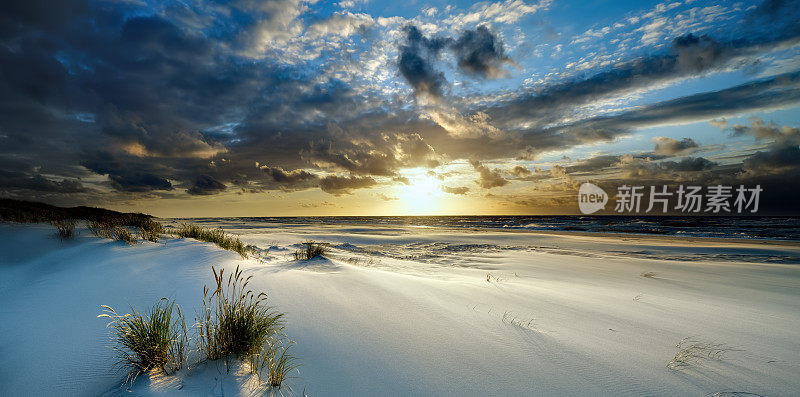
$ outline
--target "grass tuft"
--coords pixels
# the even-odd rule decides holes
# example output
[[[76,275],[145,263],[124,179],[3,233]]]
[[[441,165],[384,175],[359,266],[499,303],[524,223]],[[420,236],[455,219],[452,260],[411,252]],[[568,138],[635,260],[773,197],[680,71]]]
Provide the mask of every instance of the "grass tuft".
[[[657,275],[655,272],[649,271],[651,272],[643,272],[641,275],[642,277],[647,278],[653,278]]]
[[[57,236],[62,240],[71,239],[74,235],[74,229],[76,225],[75,221],[71,219],[57,219],[52,221],[51,220],[51,224],[56,227],[57,231]]]
[[[266,304],[267,296],[263,293],[257,294],[247,287],[252,276],[245,278],[239,268],[226,277],[224,270],[217,271],[212,267],[215,283],[213,291],[205,286],[201,312],[193,327],[200,361],[224,359],[229,370],[232,358],[245,360],[252,372],[256,374],[272,388],[280,389],[293,371],[299,371],[297,360],[288,350],[295,342],[287,339],[283,329],[283,313],[278,313]],[[179,306],[172,301],[163,298],[146,313],[138,312],[131,307],[131,313],[120,315],[111,306],[102,306],[105,312],[97,317],[109,317],[108,327],[112,329],[113,347],[120,357],[119,364],[129,369],[128,374],[123,383],[132,385],[138,376],[144,373],[160,372],[168,375],[184,367],[188,363],[186,351],[190,340],[185,322]]]
[[[519,317],[508,311],[505,311],[502,316],[502,322],[510,325],[529,330],[534,330],[533,326],[534,322],[533,318],[528,319],[524,319]]]
[[[139,213],[122,213],[101,208],[83,207],[84,206],[67,208],[58,207],[42,203],[7,199],[0,199],[0,221],[5,222],[28,223],[53,223],[65,220],[81,220],[106,224],[113,226],[125,226],[148,229],[159,228],[160,224],[153,220],[152,216]]]
[[[165,233],[163,226],[158,222],[149,219],[146,221],[141,223],[138,227],[138,234],[141,239],[146,240],[152,242],[158,242],[161,234]]]
[[[268,341],[263,350],[258,354],[251,357],[250,364],[257,374],[266,373],[266,380],[270,387],[277,388],[281,388],[284,383],[287,379],[291,378],[290,374],[298,368],[297,359],[287,352],[294,342],[290,341],[283,348],[283,342],[278,338]]]
[[[237,266],[236,271],[225,279],[224,268],[218,272],[212,267],[216,285],[214,290],[204,287],[203,306],[199,322],[200,336],[198,340],[199,348],[205,355],[207,359],[226,359],[233,355],[239,358],[249,358],[260,353],[267,343],[269,338],[277,336],[282,329],[282,313],[274,312],[271,307],[266,305],[267,296],[263,293],[256,294],[247,287],[251,276],[245,278]]]
[[[295,251],[294,256],[294,260],[307,260],[312,259],[318,256],[323,256],[327,253],[328,249],[328,243],[317,243],[310,240],[305,242],[301,243],[304,247],[301,249]]]
[[[265,374],[269,387],[280,388],[291,372],[298,368],[295,357],[288,353],[289,348],[293,341],[284,342],[283,323],[284,314],[273,311],[272,307],[266,305],[267,296],[263,293],[256,294],[247,287],[251,276],[245,278],[239,268],[225,279],[224,269],[218,272],[212,267],[216,285],[213,291],[205,286],[203,306],[198,323],[199,330],[198,349],[210,360],[225,359],[227,363],[230,358],[234,357],[247,360],[252,371],[261,377]]]
[[[681,340],[676,346],[680,350],[666,365],[669,369],[678,370],[694,365],[700,364],[703,360],[722,360],[725,354],[731,351],[737,351],[737,349],[731,348],[719,343],[706,343],[697,341],[688,337]]]
[[[123,241],[131,245],[136,244],[138,240],[136,236],[129,228],[122,226],[117,226],[113,228],[114,236],[114,240]]]
[[[186,357],[185,352],[188,341],[186,325],[179,307],[172,301],[163,298],[146,312],[138,312],[130,306],[131,313],[120,315],[110,306],[103,306],[105,313],[98,316],[111,319],[107,326],[112,329],[112,341],[116,344],[113,348],[118,354],[120,358],[119,364],[129,369],[128,375],[123,384],[134,381],[140,374],[152,371],[157,371],[169,374],[182,368]]]
[[[193,238],[200,241],[211,242],[224,249],[234,251],[240,254],[243,258],[247,258],[251,254],[256,254],[256,247],[244,244],[237,238],[227,233],[221,229],[216,229],[204,228],[200,226],[191,224],[184,224],[172,233],[182,238]]]
[[[117,241],[123,241],[132,245],[137,242],[137,238],[133,232],[126,226],[109,221],[90,220],[86,222],[86,226],[95,237],[106,238]]]

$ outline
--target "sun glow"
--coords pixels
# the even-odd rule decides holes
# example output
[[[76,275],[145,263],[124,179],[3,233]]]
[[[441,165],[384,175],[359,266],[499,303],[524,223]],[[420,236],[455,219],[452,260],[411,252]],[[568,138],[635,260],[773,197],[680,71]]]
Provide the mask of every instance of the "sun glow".
[[[443,193],[441,189],[441,181],[433,177],[425,175],[414,178],[408,177],[412,181],[410,185],[403,186],[399,197],[407,213],[414,215],[428,215],[437,214],[441,212]]]

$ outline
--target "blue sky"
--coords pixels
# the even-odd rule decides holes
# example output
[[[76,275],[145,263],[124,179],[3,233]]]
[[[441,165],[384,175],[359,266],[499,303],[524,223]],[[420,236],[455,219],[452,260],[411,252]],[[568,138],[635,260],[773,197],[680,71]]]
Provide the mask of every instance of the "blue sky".
[[[471,2],[346,0],[334,2],[290,0],[184,1],[143,1],[69,0],[53,5],[44,1],[13,1],[3,6],[0,50],[3,99],[0,103],[0,195],[63,204],[88,204],[147,211],[162,215],[207,215],[576,213],[575,192],[587,180],[613,190],[618,184],[764,184],[767,208],[774,213],[795,212],[784,196],[799,182],[800,8],[797,1],[523,1]]]

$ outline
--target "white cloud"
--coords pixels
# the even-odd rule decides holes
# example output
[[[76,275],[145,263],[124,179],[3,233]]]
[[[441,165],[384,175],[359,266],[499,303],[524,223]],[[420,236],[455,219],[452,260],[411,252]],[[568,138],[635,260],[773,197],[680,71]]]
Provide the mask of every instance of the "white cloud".
[[[521,0],[506,0],[505,2],[487,3],[483,3],[473,6],[470,12],[462,13],[449,17],[442,21],[445,24],[460,28],[486,23],[505,24],[511,24],[516,22],[525,16],[548,8],[552,0],[542,0],[536,4],[527,4]]]

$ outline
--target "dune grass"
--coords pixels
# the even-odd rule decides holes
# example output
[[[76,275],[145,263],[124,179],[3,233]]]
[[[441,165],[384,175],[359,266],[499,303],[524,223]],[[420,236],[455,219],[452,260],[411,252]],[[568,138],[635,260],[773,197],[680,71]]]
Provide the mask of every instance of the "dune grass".
[[[318,243],[310,240],[305,242],[301,243],[304,247],[301,249],[295,251],[294,256],[294,260],[307,260],[312,259],[318,256],[324,256],[328,250],[328,243]]]
[[[525,319],[518,316],[508,311],[505,311],[502,316],[501,320],[504,323],[524,329],[529,330],[534,330],[533,325],[535,320],[533,318]]]
[[[216,285],[213,291],[205,286],[202,310],[198,324],[199,329],[198,348],[209,360],[225,359],[226,363],[232,358],[247,359],[254,373],[266,372],[270,386],[279,388],[290,372],[297,368],[294,357],[287,353],[288,347],[281,349],[283,335],[283,313],[278,313],[266,304],[267,296],[263,293],[257,294],[247,287],[252,276],[245,278],[237,265],[236,270],[226,278],[223,269],[218,272],[212,267]]]
[[[188,344],[187,329],[180,308],[176,306],[175,302],[163,298],[145,312],[140,312],[130,307],[131,313],[120,315],[110,306],[103,306],[105,313],[98,316],[111,319],[107,326],[112,329],[112,341],[116,344],[113,348],[117,352],[120,359],[119,364],[128,369],[128,375],[123,383],[132,383],[141,374],[154,370],[168,374],[172,373],[183,367],[186,356],[185,352]]]
[[[284,343],[278,338],[271,340],[266,344],[264,349],[259,354],[252,356],[250,362],[251,368],[255,369],[258,374],[266,373],[266,380],[269,385],[274,388],[281,388],[284,383],[287,379],[291,378],[290,374],[298,368],[297,359],[287,352],[294,342],[290,341],[283,347]]]
[[[95,237],[106,238],[111,239],[115,239],[114,226],[109,223],[107,223],[95,220],[86,221],[86,226]]]
[[[256,294],[246,287],[251,277],[244,278],[238,267],[234,273],[225,278],[224,268],[218,272],[212,267],[216,285],[213,291],[205,286],[203,305],[201,313],[199,345],[206,357],[211,360],[225,358],[233,355],[238,357],[251,356],[260,352],[269,338],[281,328],[283,314],[273,312],[271,307],[266,305],[266,294],[262,293]]]
[[[225,279],[224,268],[218,272],[212,266],[212,270],[215,280],[215,290],[205,287],[203,305],[198,324],[199,328],[198,349],[210,360],[225,359],[227,364],[231,358],[247,359],[252,371],[266,380],[270,387],[280,388],[291,372],[297,369],[296,358],[287,352],[293,341],[284,342],[285,338],[283,331],[283,313],[278,313],[266,304],[267,296],[263,293],[255,294],[248,286],[251,276],[245,278],[239,268]]]
[[[139,225],[137,231],[140,238],[152,242],[158,242],[161,234],[165,233],[164,227],[158,222],[152,220],[148,220],[148,222],[143,222]]]
[[[95,237],[106,238],[117,241],[123,241],[132,245],[137,243],[138,239],[128,226],[117,224],[110,222],[92,220],[86,222],[86,226]]]
[[[61,240],[65,240],[70,239],[74,236],[74,229],[76,225],[75,221],[71,219],[57,219],[50,222],[57,230],[57,235]]]
[[[85,207],[77,207],[63,208],[41,203],[7,199],[0,199],[0,221],[4,222],[25,223],[49,223],[56,227],[58,236],[62,239],[68,239],[74,236],[74,231],[77,221],[81,220],[85,221],[86,225],[95,236],[135,244],[138,237],[148,241],[157,242],[164,230],[163,226],[149,215],[138,213],[122,213],[101,208]]]
[[[681,340],[676,346],[679,350],[676,354],[666,365],[669,369],[678,370],[686,368],[690,366],[700,364],[706,360],[722,360],[725,354],[729,352],[738,350],[724,345],[720,343],[710,343],[700,342],[688,337]]]
[[[649,271],[650,272],[645,272],[641,273],[641,277],[648,278],[655,278],[657,274],[655,272]]]
[[[59,207],[36,202],[6,199],[0,199],[0,221],[20,223],[47,223],[66,219],[90,221],[96,221],[118,225],[123,225],[137,228],[141,226],[150,227],[155,223],[152,216],[140,213],[123,213],[107,209],[81,206],[77,207]]]
[[[205,286],[202,308],[194,325],[192,338],[188,338],[188,330],[179,306],[164,297],[146,312],[140,312],[131,307],[130,313],[120,314],[109,306],[102,306],[105,312],[97,316],[111,319],[107,325],[112,331],[113,348],[120,358],[118,364],[128,369],[128,373],[123,383],[132,385],[136,378],[143,373],[158,372],[169,375],[188,364],[188,341],[195,339],[200,362],[207,360],[224,360],[229,370],[231,359],[243,359],[255,374],[272,388],[280,389],[293,371],[297,371],[299,365],[296,358],[289,353],[289,349],[295,342],[287,339],[283,329],[283,315],[266,304],[267,294],[254,292],[247,286],[252,276],[245,278],[238,266],[233,273],[226,276],[224,269],[218,272],[212,267],[215,283],[213,291]]]
[[[221,229],[204,228],[200,226],[192,224],[181,224],[183,225],[172,233],[182,238],[193,238],[200,241],[211,242],[224,249],[234,251],[238,253],[244,258],[256,253],[256,248],[251,245],[244,245],[238,238],[227,233]]]

